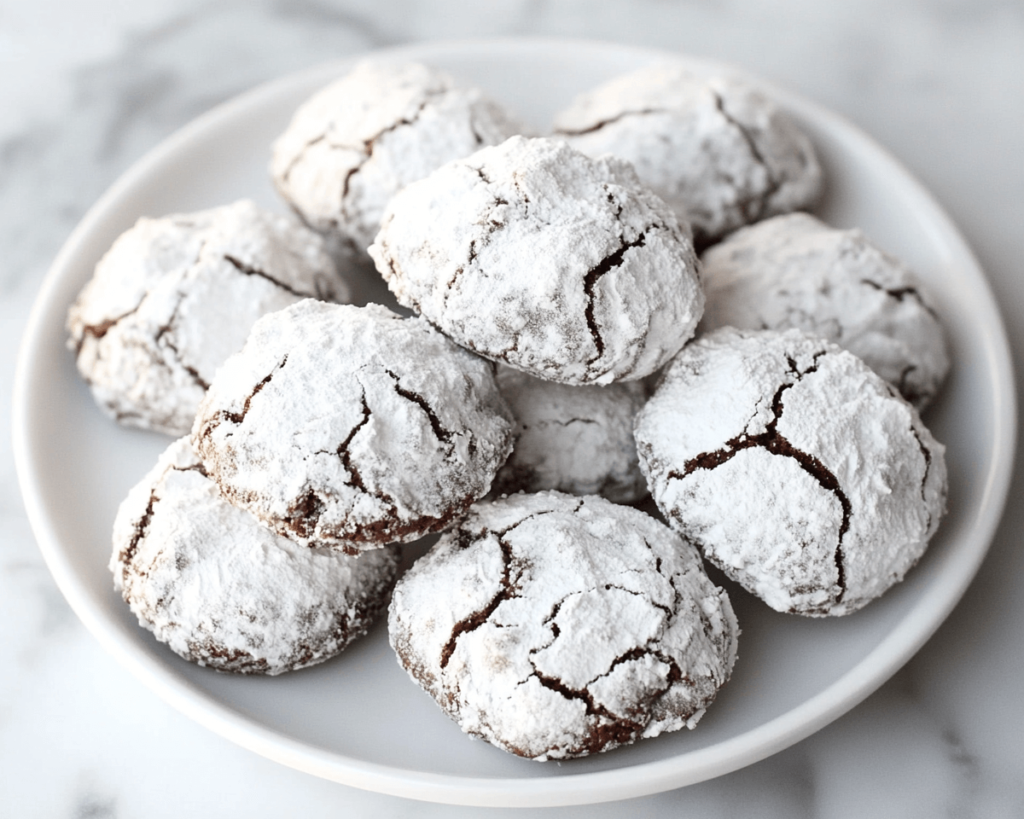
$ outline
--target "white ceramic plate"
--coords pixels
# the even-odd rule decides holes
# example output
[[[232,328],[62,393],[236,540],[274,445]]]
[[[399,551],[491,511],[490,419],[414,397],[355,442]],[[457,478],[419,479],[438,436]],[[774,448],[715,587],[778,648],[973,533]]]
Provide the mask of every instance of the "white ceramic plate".
[[[103,252],[138,217],[211,207],[245,196],[281,210],[267,177],[269,147],[302,100],[348,67],[341,63],[313,69],[258,88],[200,117],[142,159],[101,198],[70,237],[45,281],[26,331],[16,382],[14,429],[17,468],[32,525],[51,571],[76,612],[102,643],[160,696],[207,727],[269,758],[339,782],[407,797],[479,805],[556,805],[626,798],[682,786],[729,772],[770,755],[823,727],[875,690],[919,649],[955,605],[979,566],[1002,511],[1014,454],[1015,410],[1010,358],[1002,323],[984,276],[958,232],[924,189],[886,152],[842,119],[794,95],[768,88],[810,133],[820,152],[830,187],[819,214],[838,226],[860,226],[883,247],[906,259],[929,283],[948,328],[954,364],[950,380],[925,419],[948,448],[950,511],[926,557],[901,586],[857,614],[828,622],[776,614],[739,590],[733,596],[743,630],[735,675],[696,730],[679,732],[591,758],[558,764],[524,761],[466,737],[398,667],[381,626],[333,662],[275,679],[233,677],[190,665],[154,641],[115,594],[107,567],[111,526],[118,503],[168,443],[162,436],[118,428],[96,409],[64,346],[64,313]],[[389,52],[396,59],[423,59],[485,88],[538,130],[576,93],[632,68],[671,56],[639,49],[563,40],[507,40],[414,46]],[[708,63],[692,61],[697,70],[712,70]]]

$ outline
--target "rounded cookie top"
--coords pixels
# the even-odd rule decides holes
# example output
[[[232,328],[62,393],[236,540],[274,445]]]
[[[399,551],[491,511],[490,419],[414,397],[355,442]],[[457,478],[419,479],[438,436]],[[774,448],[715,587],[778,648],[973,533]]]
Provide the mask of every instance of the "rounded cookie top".
[[[723,327],[688,345],[670,365],[657,389],[637,418],[636,437],[640,461],[655,500],[673,527],[694,542],[724,572],[777,610],[819,616],[854,612],[901,580],[923,553],[945,510],[946,480],[944,449],[923,425],[915,409],[859,359],[830,342],[796,331],[743,331]]]
[[[497,383],[516,420],[515,442],[512,454],[500,470],[492,487],[492,495],[552,489],[576,495],[598,494],[614,502],[629,503],[647,495],[646,481],[639,468],[633,433],[633,419],[647,398],[642,382],[622,382],[605,386],[571,386],[538,379],[507,367],[498,366]]]
[[[555,133],[592,157],[610,153],[632,162],[641,180],[691,222],[697,247],[705,246],[741,226],[775,214],[810,207],[821,193],[822,175],[811,142],[769,98],[740,80],[729,76],[702,77],[679,65],[659,64],[631,72],[583,94],[555,117]]]
[[[297,110],[289,126],[274,144],[271,172],[277,190],[314,229],[335,234],[354,251],[362,253],[374,238],[386,203],[402,187],[425,176],[447,161],[468,155],[482,146],[496,144],[519,131],[500,107],[475,88],[459,87],[447,73],[419,64],[393,64],[381,61],[363,61],[347,74],[314,95]]]
[[[786,329],[794,327],[829,339],[858,356],[920,410],[933,399],[948,372],[949,362],[942,326],[922,283],[904,264],[875,247],[859,230],[834,229],[807,213],[778,216],[738,231],[703,253],[707,303],[701,327],[708,330],[729,325],[746,329]]]
[[[207,469],[230,501],[246,508],[277,532],[303,544],[335,547],[352,552],[410,540],[449,526],[475,500],[485,494],[512,445],[512,418],[495,385],[491,365],[455,345],[421,319],[404,319],[380,306],[333,305],[307,300],[258,321],[243,349],[222,366],[200,408],[193,431],[193,442]]]
[[[330,550],[309,549],[270,532],[245,511],[228,504],[208,477],[185,437],[169,445],[156,464],[121,504],[113,528],[113,552],[110,563],[114,584],[143,626],[185,659],[223,671],[273,675],[319,663],[339,653],[350,642],[363,634],[384,609],[398,569],[397,548],[384,549],[357,558]]]
[[[628,163],[609,157],[593,161],[559,140],[516,138],[449,164],[402,191],[391,201],[370,254],[400,303],[418,311],[455,341],[482,355],[538,377],[570,384],[605,383],[642,378],[666,362],[690,337],[703,309],[703,294],[692,246],[669,208],[640,184]]]
[[[320,237],[291,217],[266,212],[245,199],[224,207],[154,219],[143,218],[119,237],[97,265],[95,272],[67,314],[68,346],[75,352],[77,365],[101,408],[122,423],[180,436],[189,432],[200,401],[222,361],[241,347],[252,325],[260,316],[308,297],[337,301],[348,300],[349,290],[339,277]]]
[[[696,724],[730,674],[735,660],[738,628],[727,594],[711,583],[694,548],[647,514],[595,497],[580,498],[551,491],[476,504],[468,518],[412,566],[396,587],[389,610],[389,637],[403,667],[467,733],[480,737],[511,753],[539,760],[581,756]]]

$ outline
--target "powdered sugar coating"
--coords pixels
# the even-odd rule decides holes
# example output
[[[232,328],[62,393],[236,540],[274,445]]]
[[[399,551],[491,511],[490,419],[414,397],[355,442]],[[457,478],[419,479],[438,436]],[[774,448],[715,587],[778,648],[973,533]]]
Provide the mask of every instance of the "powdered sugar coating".
[[[860,357],[877,373],[892,384],[920,410],[932,400],[948,372],[949,361],[942,327],[924,286],[904,264],[875,247],[859,230],[835,230],[809,214],[798,213],[775,217],[736,232],[703,254],[707,302],[701,327],[708,330],[727,325],[749,329],[787,329],[793,327],[827,338]]]
[[[363,61],[346,75],[317,93],[297,110],[289,126],[274,144],[271,172],[277,190],[314,229],[337,234],[352,250],[362,253],[375,236],[385,205],[397,191],[448,161],[468,155],[482,146],[497,144],[520,130],[502,109],[478,89],[459,87],[447,73],[418,64],[392,64],[381,61]]]
[[[766,217],[811,206],[820,194],[823,178],[811,142],[777,106],[760,91],[731,76],[701,77],[682,65],[658,64],[631,72],[583,94],[554,118],[555,135],[568,139],[573,146],[594,157],[610,153],[632,162],[640,179],[691,222],[696,243],[700,248],[741,226]]]
[[[648,494],[646,482],[639,468],[633,433],[633,420],[647,397],[641,382],[622,382],[605,386],[571,386],[538,379],[507,367],[498,366],[497,383],[516,420],[514,450],[495,478],[492,494],[531,492],[552,489],[576,495],[598,494],[615,502],[630,503]]]
[[[322,238],[290,217],[264,211],[247,199],[224,207],[155,219],[143,218],[119,237],[97,265],[94,275],[67,313],[68,347],[76,352],[77,365],[101,408],[122,423],[180,436],[189,432],[200,401],[217,369],[229,355],[241,347],[254,321],[263,315],[309,297],[338,301],[347,300],[350,292],[328,256]]]
[[[797,331],[744,331],[722,327],[687,346],[668,368],[658,388],[637,419],[636,436],[641,465],[658,505],[673,527],[695,542],[707,558],[774,609],[811,615],[841,615],[857,610],[901,580],[921,556],[945,512],[946,480],[944,449],[923,425],[915,409],[856,357],[832,343]]]
[[[399,302],[419,312],[458,343],[482,355],[538,377],[570,384],[606,383],[643,378],[669,359],[690,337],[703,309],[703,297],[694,250],[669,208],[640,184],[628,163],[609,157],[593,161],[560,141],[514,137],[499,146],[484,149],[463,160],[452,162],[403,190],[391,201],[370,254]]]
[[[332,550],[308,549],[270,532],[246,512],[227,503],[206,474],[185,437],[169,445],[154,468],[131,491],[119,509],[113,531],[113,552],[110,563],[115,585],[143,626],[185,659],[223,671],[274,675],[319,663],[335,655],[364,632],[384,609],[398,569],[397,549],[393,547],[355,558]]]
[[[467,520],[446,535],[398,581],[389,610],[389,635],[402,666],[465,731],[518,755],[540,760],[581,756],[696,724],[730,674],[736,657],[738,629],[728,596],[707,578],[696,550],[666,527],[643,513],[596,497],[578,498],[553,491],[476,504]]]
[[[412,540],[450,525],[473,501],[485,494],[512,445],[512,418],[495,385],[491,365],[455,345],[421,319],[404,319],[381,306],[332,305],[308,300],[257,321],[243,349],[222,366],[200,408],[193,431],[193,442],[207,470],[230,501],[246,508],[276,532],[306,545],[335,547],[351,552]]]

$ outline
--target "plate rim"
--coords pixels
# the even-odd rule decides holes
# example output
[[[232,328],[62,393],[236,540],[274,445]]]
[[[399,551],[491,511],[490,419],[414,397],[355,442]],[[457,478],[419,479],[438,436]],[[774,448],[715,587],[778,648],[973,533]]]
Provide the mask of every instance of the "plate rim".
[[[949,615],[977,573],[1002,517],[1015,463],[1017,412],[1012,357],[1003,319],[982,268],[958,228],[929,191],[891,153],[844,116],[727,62],[676,52],[591,39],[555,37],[502,37],[420,42],[376,50],[322,63],[273,79],[222,102],[170,134],[129,166],[86,212],[55,257],[36,296],[19,347],[13,387],[12,432],[15,467],[29,522],[49,571],[76,614],[109,653],[166,702],[208,729],[250,750],[288,766],[341,783],[396,796],[461,805],[560,806],[632,798],[692,784],[737,770],[774,754],[823,728],[874,692],[922,647]],[[88,236],[130,191],[169,158],[237,114],[295,84],[339,72],[368,55],[393,59],[430,59],[430,55],[533,48],[590,49],[646,60],[675,60],[735,73],[766,89],[787,107],[805,113],[839,131],[886,162],[934,223],[942,227],[943,243],[969,265],[985,290],[975,295],[988,305],[997,320],[985,333],[984,355],[996,377],[993,395],[993,449],[997,454],[987,469],[978,513],[969,527],[968,547],[957,549],[950,566],[921,598],[930,601],[928,617],[914,616],[918,607],[844,675],[816,695],[775,718],[724,742],[658,760],[608,770],[547,777],[482,778],[413,771],[363,760],[310,746],[251,720],[183,679],[169,674],[155,659],[140,653],[111,629],[89,600],[88,589],[62,558],[62,547],[42,505],[42,482],[29,448],[32,364],[52,327],[56,291]],[[866,685],[862,670],[871,666]]]

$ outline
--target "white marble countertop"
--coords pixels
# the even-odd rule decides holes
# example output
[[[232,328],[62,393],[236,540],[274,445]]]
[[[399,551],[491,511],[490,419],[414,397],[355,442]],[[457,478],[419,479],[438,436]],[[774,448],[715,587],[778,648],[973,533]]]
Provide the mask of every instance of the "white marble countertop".
[[[213,104],[264,80],[322,61],[408,41],[502,35],[567,35],[647,45],[732,61],[844,114],[884,144],[928,186],[962,229],[985,269],[1002,309],[1017,362],[1024,352],[1024,8],[1020,0],[871,0],[830,4],[809,0],[610,0],[592,5],[575,0],[510,0],[499,5],[457,0],[413,3],[400,0],[161,0],[144,4],[115,0],[0,0],[0,413],[8,429],[14,361],[25,319],[50,261],[88,206],[124,169],[162,138]],[[11,456],[10,435],[3,435],[0,458],[0,815],[13,817],[348,816],[478,816],[488,812],[418,803],[347,788],[294,771],[240,749],[176,713],[114,662],[76,619],[49,576],[25,518]],[[627,803],[520,812],[527,815],[580,816],[936,817],[1024,817],[1024,597],[1016,588],[1024,568],[1018,533],[1024,525],[1023,473],[1017,469],[1004,519],[981,571],[956,610],[920,653],[874,695],[823,731],[769,759],[713,781]]]

